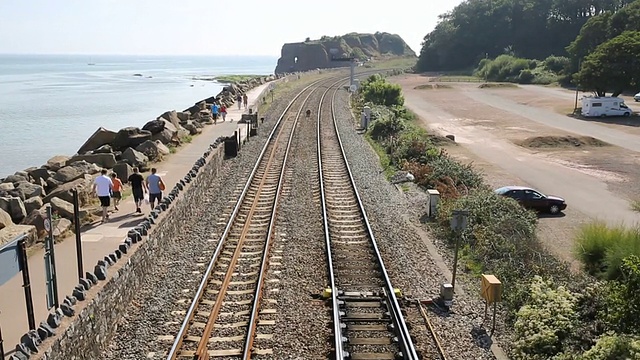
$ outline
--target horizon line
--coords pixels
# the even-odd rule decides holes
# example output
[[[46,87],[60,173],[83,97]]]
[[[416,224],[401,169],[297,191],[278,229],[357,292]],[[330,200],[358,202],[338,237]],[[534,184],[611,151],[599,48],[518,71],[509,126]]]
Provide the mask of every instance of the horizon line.
[[[116,53],[36,53],[4,52],[0,51],[0,55],[37,56],[149,56],[168,57],[172,56],[177,57],[271,57],[278,58],[280,55],[258,54],[254,54],[250,55],[246,54],[179,54],[138,54]]]

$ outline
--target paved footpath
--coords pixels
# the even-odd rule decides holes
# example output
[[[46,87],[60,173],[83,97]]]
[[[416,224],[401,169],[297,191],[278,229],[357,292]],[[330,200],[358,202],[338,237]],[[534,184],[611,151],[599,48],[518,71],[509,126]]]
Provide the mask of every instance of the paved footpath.
[[[246,136],[247,124],[236,124],[246,110],[241,110],[234,104],[228,110],[227,121],[223,123],[219,119],[217,125],[206,125],[201,134],[194,136],[191,143],[181,146],[175,154],[171,154],[167,159],[154,165],[167,184],[167,189],[171,189],[190,170],[194,163],[217,137],[233,135],[234,131],[240,130],[243,140]],[[94,264],[121,244],[128,231],[142,221],[150,211],[149,206],[143,205],[143,216],[135,214],[134,200],[129,195],[119,206],[120,211],[110,214],[111,220],[104,224],[100,224],[82,231],[83,262],[85,271],[93,271]],[[28,323],[21,275],[19,274],[0,287],[0,322],[5,352],[12,351],[22,335],[28,331]],[[56,268],[60,301],[73,290],[78,283],[75,240],[75,234],[55,246]],[[31,253],[28,261],[36,322],[36,326],[47,317],[44,260],[44,249],[38,249]],[[258,99],[267,87],[268,82],[247,92],[250,107],[257,108]]]

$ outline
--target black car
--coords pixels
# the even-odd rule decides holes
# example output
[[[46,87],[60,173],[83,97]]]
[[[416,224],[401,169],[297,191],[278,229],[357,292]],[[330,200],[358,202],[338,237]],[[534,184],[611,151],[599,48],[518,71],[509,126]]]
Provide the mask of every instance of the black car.
[[[497,194],[515,199],[517,201],[526,208],[542,212],[547,212],[554,215],[567,208],[567,205],[564,199],[555,196],[545,195],[535,189],[519,186],[506,186],[495,190]]]

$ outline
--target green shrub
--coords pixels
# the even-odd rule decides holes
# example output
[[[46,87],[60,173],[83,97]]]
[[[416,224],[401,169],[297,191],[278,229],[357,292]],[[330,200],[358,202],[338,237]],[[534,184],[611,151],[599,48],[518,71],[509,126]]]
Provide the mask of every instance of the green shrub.
[[[369,102],[376,105],[393,106],[400,106],[404,105],[404,99],[402,95],[402,91],[400,86],[396,84],[387,83],[385,79],[379,74],[373,74],[361,84],[360,91],[365,102]]]
[[[612,281],[608,282],[605,290],[607,294],[607,303],[608,307],[601,312],[601,316],[608,323],[610,328],[625,333],[640,335],[640,257],[635,255],[631,255],[621,260],[620,271],[620,280]]]
[[[502,82],[514,82],[524,84],[548,84],[552,83],[557,79],[557,75],[546,68],[546,66],[541,66],[545,63],[537,60],[517,58],[511,55],[501,55],[493,60],[487,59],[482,59],[479,63],[475,73],[476,75],[489,81]]]
[[[535,77],[531,71],[529,70],[522,70],[519,75],[518,78],[518,83],[523,84],[528,84],[532,83]]]
[[[445,154],[439,154],[439,156],[431,156],[428,164],[432,167],[434,171],[432,175],[433,179],[442,179],[449,176],[453,181],[456,187],[462,186],[466,189],[474,189],[480,187],[483,183],[483,177],[469,164],[463,164],[453,159]]]
[[[608,279],[617,279],[620,275],[620,267],[624,258],[630,255],[640,255],[640,230],[637,228],[627,228],[622,225],[614,226],[609,226],[603,222],[595,222],[584,225],[580,230],[576,238],[576,246],[575,250],[577,257],[581,260],[585,267],[586,271],[592,275]]]
[[[548,71],[552,72],[556,74],[563,74],[570,70],[571,65],[571,61],[568,57],[558,56],[551,55],[544,60],[544,69]]]
[[[596,345],[580,356],[579,355],[578,360],[629,359],[636,360],[640,359],[640,337],[635,336],[619,335],[609,333],[599,338]]]
[[[563,286],[555,287],[551,281],[544,281],[540,276],[535,276],[530,285],[530,297],[527,305],[523,306],[517,313],[518,318],[514,325],[515,335],[513,358],[517,360],[544,360],[549,359],[564,351],[563,343],[570,335],[576,324],[577,318],[575,308],[577,297]]]
[[[391,136],[395,136],[405,128],[404,123],[401,119],[395,116],[390,116],[373,122],[370,126],[369,135],[374,139],[385,139]]]

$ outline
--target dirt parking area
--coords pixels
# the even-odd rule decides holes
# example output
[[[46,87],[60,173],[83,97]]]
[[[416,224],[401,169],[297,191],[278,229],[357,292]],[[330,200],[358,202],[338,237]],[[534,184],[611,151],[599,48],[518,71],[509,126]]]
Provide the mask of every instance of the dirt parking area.
[[[640,153],[606,143],[596,136],[586,136],[579,134],[582,119],[569,124],[577,129],[573,132],[554,127],[543,112],[526,114],[513,110],[513,103],[554,112],[553,117],[573,110],[572,93],[558,88],[528,87],[479,88],[479,83],[430,83],[427,77],[416,75],[403,75],[390,79],[403,87],[407,106],[417,114],[425,127],[442,135],[453,134],[458,145],[447,146],[446,151],[465,162],[471,162],[485,173],[488,183],[495,187],[507,185],[524,185],[536,188],[544,193],[564,197],[570,205],[561,217],[541,217],[539,229],[541,239],[554,254],[576,266],[573,254],[575,234],[581,225],[594,219],[600,219],[615,223],[632,223],[640,221],[640,214],[631,210],[631,200],[640,200]],[[640,144],[640,127],[610,123],[601,125],[638,135],[637,140]],[[505,104],[495,104],[503,99]]]
[[[523,105],[548,109],[552,110],[561,115],[570,116],[575,106],[575,92],[563,88],[548,86],[525,85],[514,88],[485,89],[485,91],[494,95],[504,97]],[[621,130],[635,134],[640,136],[640,115],[627,118],[623,117],[599,118],[574,118],[578,122],[585,122],[596,123],[614,129]],[[637,113],[640,112],[640,103],[635,102],[632,97],[626,96],[620,96],[631,109]],[[581,106],[580,98],[584,96],[591,96],[591,93],[579,92],[577,107]]]

